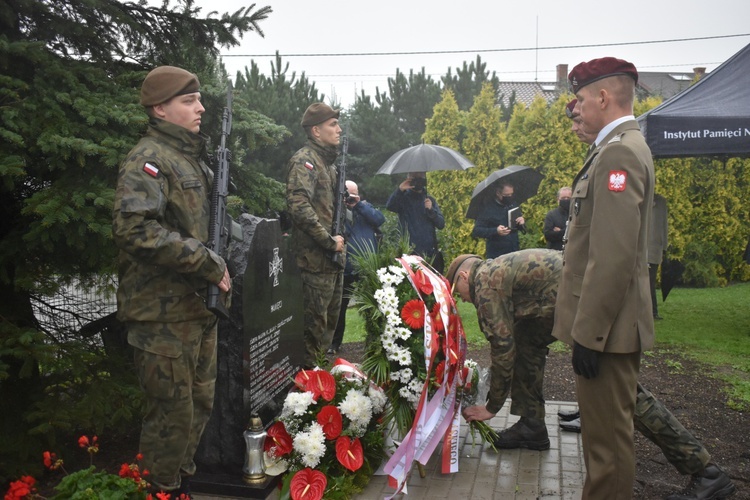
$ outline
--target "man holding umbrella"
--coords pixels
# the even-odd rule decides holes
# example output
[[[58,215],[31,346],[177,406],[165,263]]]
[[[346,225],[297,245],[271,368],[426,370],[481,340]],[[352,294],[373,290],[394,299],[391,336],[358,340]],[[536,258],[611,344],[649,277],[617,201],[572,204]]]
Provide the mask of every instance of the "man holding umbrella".
[[[390,196],[386,205],[387,209],[398,214],[400,229],[408,233],[410,244],[415,247],[414,252],[432,262],[433,267],[442,274],[444,265],[442,255],[439,250],[436,230],[445,228],[445,220],[435,199],[427,193],[427,181],[425,172],[409,172],[406,178]]]
[[[508,180],[500,180],[495,189],[494,198],[487,200],[481,214],[476,220],[472,233],[472,237],[486,239],[486,258],[491,259],[520,249],[518,230],[525,232],[525,221],[514,199],[514,185]]]

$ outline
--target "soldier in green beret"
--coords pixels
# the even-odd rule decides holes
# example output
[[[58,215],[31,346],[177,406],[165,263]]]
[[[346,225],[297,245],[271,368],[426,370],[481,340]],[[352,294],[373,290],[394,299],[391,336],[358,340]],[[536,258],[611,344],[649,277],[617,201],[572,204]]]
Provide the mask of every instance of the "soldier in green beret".
[[[216,374],[217,318],[206,307],[204,300],[207,284],[214,283],[226,294],[231,286],[228,270],[222,258],[207,247],[212,173],[206,164],[206,137],[200,134],[201,117],[205,109],[201,103],[200,84],[196,75],[178,67],[162,66],[151,71],[143,82],[140,101],[149,117],[147,133],[130,152],[120,166],[113,212],[113,238],[119,250],[118,318],[126,324],[129,344],[134,347],[136,370],[147,401],[140,442],[143,468],[151,471],[148,479],[155,491],[165,491],[176,497],[189,491],[189,478],[195,471],[194,455],[213,406]]]
[[[337,169],[334,163],[337,157],[341,131],[339,124],[339,112],[324,103],[314,103],[308,107],[303,116],[301,123],[308,137],[306,144],[293,155],[288,163],[286,193],[288,212],[293,223],[292,246],[303,282],[303,299],[305,312],[304,335],[306,350],[306,367],[313,367],[318,356],[326,351],[331,344],[333,333],[337,323],[342,297],[345,256],[345,244],[343,236],[332,235],[334,207],[337,184]]]
[[[556,296],[562,268],[562,256],[559,251],[544,249],[528,249],[502,255],[494,259],[482,260],[478,255],[461,255],[452,262],[445,277],[463,301],[470,302],[476,307],[479,325],[491,347],[490,388],[486,405],[467,406],[462,413],[467,421],[491,419],[501,409],[509,394],[511,398],[510,413],[520,416],[520,420],[511,427],[500,432],[494,444],[497,448],[506,449],[523,448],[535,450],[549,450],[550,443],[545,423],[545,402],[543,396],[543,381],[548,345],[553,342],[552,329]]]

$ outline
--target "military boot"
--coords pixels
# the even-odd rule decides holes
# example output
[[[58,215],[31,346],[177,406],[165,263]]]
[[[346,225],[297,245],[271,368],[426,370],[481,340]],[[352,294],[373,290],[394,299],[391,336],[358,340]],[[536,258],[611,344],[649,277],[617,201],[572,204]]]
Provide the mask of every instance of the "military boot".
[[[519,421],[511,427],[500,432],[494,442],[496,449],[509,449],[524,448],[534,450],[546,450],[550,448],[550,443],[547,430],[543,420],[532,418],[522,417]]]
[[[726,498],[734,494],[736,489],[728,476],[715,464],[709,464],[700,472],[693,475],[691,480],[686,489],[681,493],[668,496],[666,500],[717,500]]]

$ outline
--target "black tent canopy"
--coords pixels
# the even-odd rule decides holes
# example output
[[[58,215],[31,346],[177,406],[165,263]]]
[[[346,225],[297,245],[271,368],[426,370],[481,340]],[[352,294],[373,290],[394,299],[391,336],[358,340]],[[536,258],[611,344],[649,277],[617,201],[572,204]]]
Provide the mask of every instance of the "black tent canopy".
[[[715,156],[750,156],[750,43],[741,50],[696,83],[655,108],[637,118],[639,124],[654,157]]]

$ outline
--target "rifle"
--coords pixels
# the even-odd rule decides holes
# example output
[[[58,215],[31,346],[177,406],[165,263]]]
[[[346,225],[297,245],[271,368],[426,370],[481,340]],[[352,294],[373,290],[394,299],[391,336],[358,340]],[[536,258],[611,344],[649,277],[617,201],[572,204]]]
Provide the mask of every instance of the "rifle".
[[[342,153],[342,158],[339,167],[338,167],[334,205],[334,212],[332,232],[332,236],[340,235],[344,236],[345,231],[346,207],[345,201],[348,194],[346,187],[346,162],[348,150],[348,133],[343,136]],[[345,262],[345,256],[344,252],[332,252],[331,256],[331,260],[340,264],[343,269]]]
[[[231,153],[225,145],[232,128],[232,84],[229,80],[227,94],[227,104],[223,111],[221,139],[216,154],[216,164],[211,195],[211,205],[209,223],[209,238],[207,247],[226,259],[230,238],[236,240],[242,240],[242,228],[227,214],[227,199],[230,181],[229,176],[229,163],[231,159]],[[230,319],[229,311],[220,299],[220,290],[217,284],[209,283],[208,287],[206,303],[209,310],[221,318]]]

